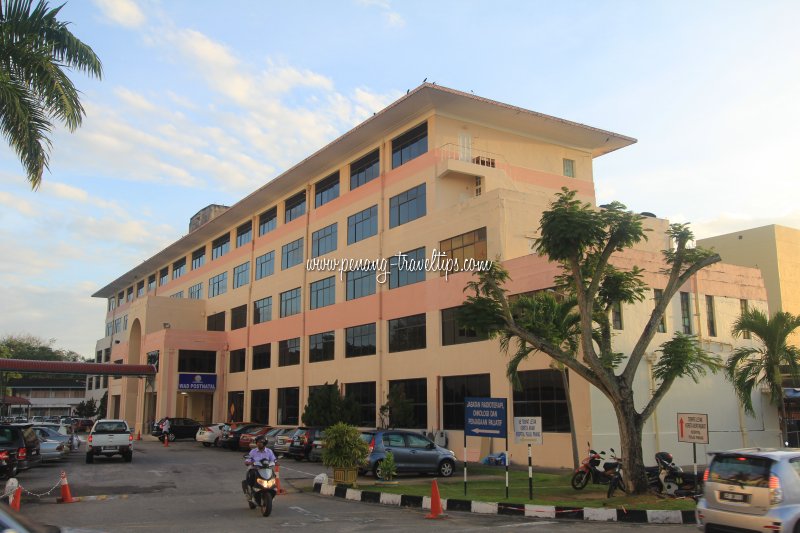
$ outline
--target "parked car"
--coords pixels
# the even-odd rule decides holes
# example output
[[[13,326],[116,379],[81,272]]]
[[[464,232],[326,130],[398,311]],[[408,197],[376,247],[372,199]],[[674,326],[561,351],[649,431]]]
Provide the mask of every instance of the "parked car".
[[[45,422],[45,418],[42,416],[33,416],[31,420],[32,423],[40,423]]]
[[[36,425],[38,426],[32,426],[40,441],[48,440],[52,440],[64,443],[66,450],[71,452],[72,446],[72,440],[70,436],[59,433],[58,430],[51,427]],[[44,456],[44,449],[40,451]]]
[[[324,451],[325,443],[324,439],[325,433],[323,430],[318,437],[313,441],[311,449],[309,456],[309,460],[313,462],[318,462],[322,461],[322,456]]]
[[[41,459],[40,452],[40,444],[35,432],[30,425],[0,425],[0,450],[4,450],[16,453],[17,466],[18,470],[25,470],[40,463]]]
[[[169,435],[170,442],[180,438],[196,438],[197,433],[202,424],[190,418],[179,418],[170,418]],[[158,437],[163,443],[163,425],[165,418],[155,424],[151,435]]]
[[[42,462],[53,461],[57,461],[62,459],[66,456],[67,452],[64,442],[56,440],[40,440],[40,453]]]
[[[266,447],[272,449],[274,454],[274,448],[278,435],[284,435],[291,434],[294,430],[294,428],[283,428],[278,427],[270,429],[264,436]],[[253,440],[250,444],[250,448],[252,449],[256,447],[256,444]]]
[[[236,451],[239,451],[239,441],[241,436],[246,432],[263,427],[263,424],[251,423],[238,423],[238,425],[232,425],[226,433],[224,433],[220,441],[220,446]]]
[[[51,417],[46,417],[44,420],[44,422],[49,423],[53,423],[57,424],[60,423],[60,418],[57,416],[49,416]]]
[[[800,478],[798,472],[800,465],[800,449],[749,448],[715,453],[704,475],[703,497],[699,500],[696,510],[698,528],[705,531],[776,531],[795,532],[800,531]]]
[[[238,449],[248,451],[252,448],[251,444],[255,445],[255,439],[260,436],[265,436],[267,432],[271,431],[273,427],[266,425],[265,426],[253,428],[241,434],[239,440]]]
[[[219,446],[220,439],[222,435],[223,429],[228,425],[223,423],[218,423],[205,426],[201,426],[197,431],[195,438],[195,440],[202,443],[204,447]]]
[[[363,470],[372,472],[375,477],[380,477],[380,466],[388,451],[392,451],[398,473],[404,472],[433,473],[442,477],[449,477],[454,473],[456,462],[455,453],[436,444],[423,435],[411,431],[397,430],[376,430],[362,432],[362,438],[368,445],[370,449],[368,463]]]
[[[76,430],[80,432],[83,431],[85,432],[90,430],[95,422],[91,419],[87,418],[83,418],[81,419],[77,419],[76,426]]]
[[[108,457],[118,454],[122,456],[125,462],[131,462],[133,455],[133,436],[130,428],[125,420],[115,419],[104,419],[96,421],[87,437],[86,464],[93,464],[95,456],[101,455]]]
[[[300,428],[289,428],[283,433],[279,434],[275,437],[275,441],[272,449],[276,456],[284,456],[288,453],[289,447],[292,441],[293,434]]]
[[[18,471],[16,456],[16,452],[12,450],[0,449],[0,479],[8,479],[17,475]]]
[[[286,455],[296,460],[309,459],[314,440],[318,438],[322,432],[324,428],[312,427],[300,427],[294,432]]]

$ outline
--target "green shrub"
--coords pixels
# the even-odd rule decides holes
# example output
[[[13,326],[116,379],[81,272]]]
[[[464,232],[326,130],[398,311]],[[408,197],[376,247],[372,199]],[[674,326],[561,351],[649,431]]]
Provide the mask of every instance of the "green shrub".
[[[323,464],[328,467],[341,468],[355,468],[362,467],[366,462],[369,455],[368,445],[361,438],[361,431],[356,427],[339,421],[325,430],[325,447],[323,453]]]

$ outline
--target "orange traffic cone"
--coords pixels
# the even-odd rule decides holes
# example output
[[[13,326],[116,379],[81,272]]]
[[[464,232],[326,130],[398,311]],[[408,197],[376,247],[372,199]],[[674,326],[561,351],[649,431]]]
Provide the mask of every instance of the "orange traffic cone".
[[[73,503],[77,501],[72,498],[65,471],[61,471],[61,498],[57,499],[58,503]]]
[[[137,435],[137,439],[135,440],[140,441],[141,441],[141,431],[138,431]]]
[[[164,443],[163,446],[165,447],[169,447],[169,435],[167,434],[163,434]]]
[[[437,480],[435,478],[432,482],[431,497],[431,513],[425,516],[426,519],[435,519],[444,517],[442,507],[438,486]]]
[[[277,494],[286,494],[286,492],[282,487],[280,481],[280,468],[279,464],[276,463],[275,468],[276,483],[277,489]]]
[[[11,509],[15,511],[20,511],[21,503],[22,489],[18,486],[16,490],[12,494],[9,499],[9,504]]]

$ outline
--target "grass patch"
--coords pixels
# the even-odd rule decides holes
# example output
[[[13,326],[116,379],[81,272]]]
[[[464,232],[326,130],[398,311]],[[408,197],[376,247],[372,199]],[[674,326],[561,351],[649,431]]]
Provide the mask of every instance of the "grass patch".
[[[437,478],[440,494],[443,499],[462,499],[491,502],[523,503],[545,505],[579,507],[641,509],[676,510],[693,510],[696,506],[692,499],[661,498],[651,495],[630,496],[623,494],[610,499],[606,498],[607,485],[590,485],[579,491],[570,486],[571,475],[537,473],[533,474],[533,500],[528,500],[528,474],[523,471],[509,471],[509,498],[505,498],[505,472],[503,468],[481,467],[469,467],[467,494],[464,494],[463,475],[456,474],[450,478]],[[431,488],[431,481],[399,476],[400,485],[394,486],[384,486],[374,489],[385,492],[418,496],[430,496]],[[365,481],[371,484],[372,479],[361,479],[360,489],[373,490]]]

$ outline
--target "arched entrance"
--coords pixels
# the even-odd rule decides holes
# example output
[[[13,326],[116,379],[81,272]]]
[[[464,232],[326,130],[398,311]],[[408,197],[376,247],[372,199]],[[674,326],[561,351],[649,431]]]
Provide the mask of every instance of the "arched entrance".
[[[124,408],[121,414],[121,418],[125,419],[131,426],[139,426],[141,415],[137,417],[140,397],[139,390],[141,384],[139,379],[125,378],[123,386],[124,390]],[[142,363],[141,349],[142,337],[142,327],[139,318],[133,320],[129,334],[127,363],[138,365]]]

